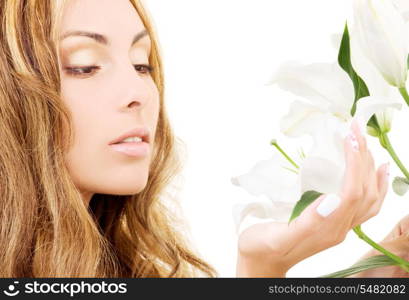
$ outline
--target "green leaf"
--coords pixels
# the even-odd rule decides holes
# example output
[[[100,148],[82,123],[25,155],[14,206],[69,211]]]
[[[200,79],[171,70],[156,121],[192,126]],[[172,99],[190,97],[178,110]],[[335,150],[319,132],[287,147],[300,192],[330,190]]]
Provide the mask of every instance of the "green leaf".
[[[341,68],[348,74],[351,79],[353,83],[355,93],[355,97],[353,105],[351,109],[351,115],[354,116],[356,109],[356,104],[358,100],[362,98],[371,95],[366,84],[362,78],[357,74],[352,65],[349,33],[348,29],[348,25],[346,24],[341,42],[339,51],[338,56],[338,62]],[[372,131],[373,135],[378,136],[380,132],[380,128],[375,115],[373,115],[370,119],[367,125],[372,128],[373,128],[375,132]]]
[[[318,192],[310,190],[312,191],[308,191],[304,192],[300,199],[296,204],[293,209],[291,216],[288,223],[290,223],[290,222],[301,214],[303,210],[316,200],[318,197],[322,195],[323,194]]]
[[[322,276],[318,278],[343,278],[366,270],[393,265],[397,265],[398,263],[385,255],[376,255],[359,261],[350,267],[346,269]]]
[[[402,196],[408,191],[409,187],[409,180],[403,177],[395,177],[392,183],[392,187],[394,191],[397,195]]]

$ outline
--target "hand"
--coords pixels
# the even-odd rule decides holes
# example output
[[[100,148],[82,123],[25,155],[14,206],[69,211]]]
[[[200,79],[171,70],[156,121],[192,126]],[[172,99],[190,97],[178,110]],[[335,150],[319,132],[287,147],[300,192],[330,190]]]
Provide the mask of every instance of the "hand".
[[[351,127],[351,133],[354,138],[346,137],[344,141],[346,164],[342,188],[339,196],[341,200],[337,208],[327,216],[320,215],[316,210],[319,205],[328,195],[323,195],[306,208],[300,215],[289,224],[277,222],[268,222],[255,224],[246,229],[239,235],[238,246],[237,277],[285,277],[287,271],[298,262],[316,253],[338,244],[344,240],[349,230],[376,215],[380,209],[388,189],[388,164],[384,164],[375,171],[374,161],[371,153],[368,149],[365,137],[361,133],[356,120]],[[358,141],[359,149],[354,146]]]
[[[387,236],[379,244],[386,249],[391,252],[409,261],[409,215],[400,220],[399,222]],[[368,270],[349,276],[350,277],[404,277],[409,278],[409,273],[404,271],[403,269],[397,266],[387,266]],[[371,256],[378,255],[383,254],[374,249],[373,249],[360,258],[362,259],[367,258]]]

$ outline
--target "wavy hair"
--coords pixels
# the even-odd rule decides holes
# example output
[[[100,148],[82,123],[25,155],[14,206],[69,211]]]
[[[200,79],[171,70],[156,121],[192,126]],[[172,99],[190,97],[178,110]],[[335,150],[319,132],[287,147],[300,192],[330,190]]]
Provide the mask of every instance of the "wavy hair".
[[[0,277],[217,277],[217,272],[188,246],[188,227],[183,221],[181,210],[170,189],[182,167],[178,140],[173,134],[164,106],[164,79],[159,47],[149,16],[139,0],[129,0],[137,11],[150,35],[152,42],[150,62],[154,67],[153,77],[160,94],[160,109],[155,140],[155,145],[147,185],[139,194],[128,196],[95,194],[87,207],[69,175],[64,158],[73,140],[72,119],[60,96],[60,78],[58,62],[59,25],[66,0],[2,0],[0,6],[0,167]]]

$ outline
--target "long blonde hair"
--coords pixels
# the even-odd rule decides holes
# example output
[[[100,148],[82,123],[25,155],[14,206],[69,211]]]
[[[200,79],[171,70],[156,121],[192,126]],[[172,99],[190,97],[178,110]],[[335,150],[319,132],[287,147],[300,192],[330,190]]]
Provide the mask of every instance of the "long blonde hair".
[[[0,141],[0,277],[188,277],[217,276],[216,271],[189,248],[185,232],[176,230],[178,224],[183,224],[172,198],[165,188],[169,186],[181,168],[178,145],[167,118],[163,98],[164,92],[163,73],[157,40],[147,13],[138,0],[130,0],[140,16],[152,39],[152,50],[150,62],[154,67],[153,78],[160,92],[161,104],[153,157],[147,185],[140,194],[129,196],[95,194],[87,207],[72,181],[65,164],[64,157],[73,140],[70,114],[60,97],[60,82],[58,62],[58,23],[61,17],[65,0],[2,0],[0,6]]]

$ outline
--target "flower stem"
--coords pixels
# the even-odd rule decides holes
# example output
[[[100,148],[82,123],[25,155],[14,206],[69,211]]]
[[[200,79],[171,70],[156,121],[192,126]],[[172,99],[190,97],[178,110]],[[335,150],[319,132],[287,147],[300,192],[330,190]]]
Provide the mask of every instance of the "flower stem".
[[[386,133],[382,133],[379,137],[380,142],[382,146],[386,149],[399,168],[407,179],[409,180],[409,173],[408,171],[400,160],[393,148],[391,144],[387,134]]]
[[[402,258],[390,252],[375,242],[366,235],[362,230],[360,225],[357,226],[353,228],[354,231],[358,236],[360,238],[370,245],[375,249],[384,254],[393,260],[397,262],[399,267],[400,267],[404,270],[409,273],[409,262]]]
[[[278,144],[276,140],[273,140],[269,143],[271,143],[271,145],[275,146],[283,155],[295,168],[299,169],[299,166],[288,156]]]
[[[402,87],[398,89],[400,90],[399,91],[402,96],[406,102],[409,107],[409,95],[407,90],[406,87]]]

